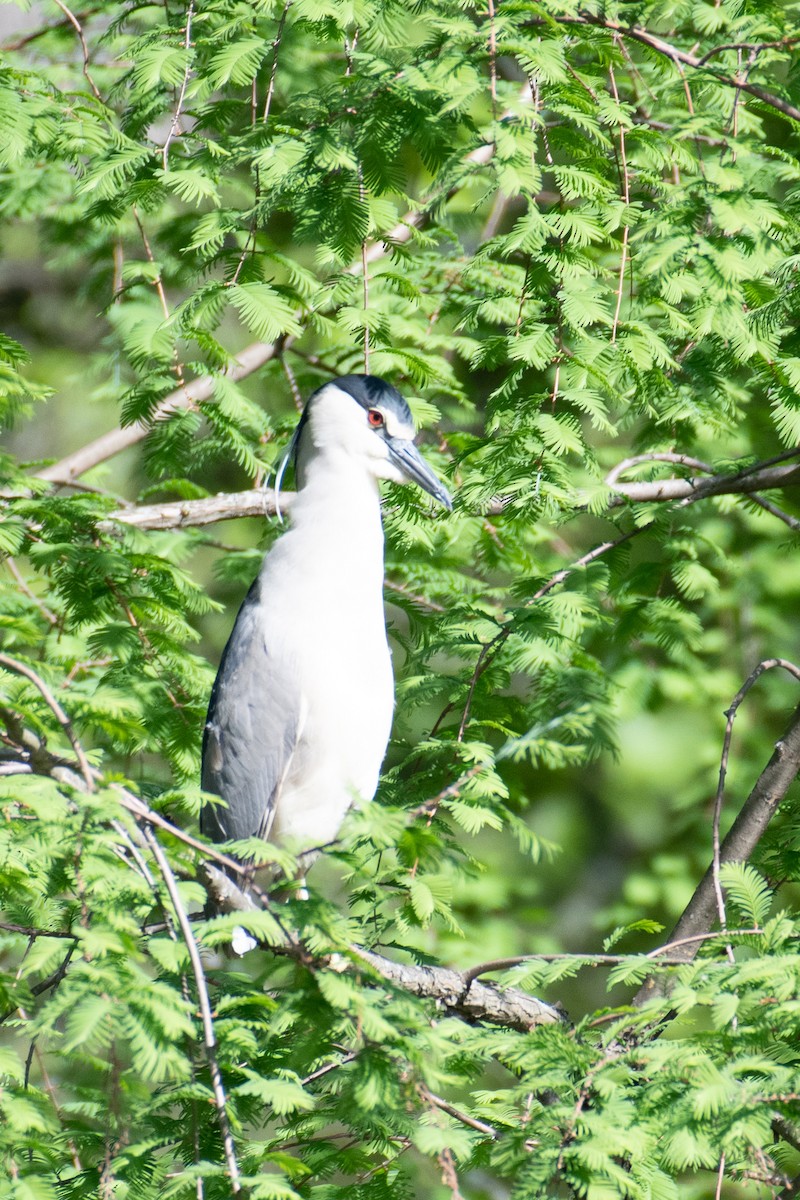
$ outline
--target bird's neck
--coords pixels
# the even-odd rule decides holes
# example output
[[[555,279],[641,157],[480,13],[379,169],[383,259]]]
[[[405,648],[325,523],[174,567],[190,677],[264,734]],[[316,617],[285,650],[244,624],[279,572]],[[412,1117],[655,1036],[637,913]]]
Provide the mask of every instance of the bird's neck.
[[[378,481],[342,453],[319,454],[305,469],[301,486],[292,502],[291,519],[293,530],[313,538],[322,555],[327,556],[327,551],[347,562],[351,571],[361,566],[363,571],[383,577],[383,547],[384,543]]]

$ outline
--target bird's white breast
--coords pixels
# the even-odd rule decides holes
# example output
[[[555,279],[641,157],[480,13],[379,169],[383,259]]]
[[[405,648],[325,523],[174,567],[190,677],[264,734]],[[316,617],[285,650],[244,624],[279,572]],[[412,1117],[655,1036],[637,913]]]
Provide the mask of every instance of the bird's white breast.
[[[267,557],[262,573],[264,636],[271,653],[279,646],[301,697],[301,720],[297,744],[277,803],[270,838],[299,850],[333,841],[350,804],[373,798],[391,727],[394,699],[391,659],[386,637],[383,601],[383,541],[377,488],[373,480],[343,480],[319,479],[320,488],[337,497],[337,505],[315,503],[315,479],[310,479],[293,505],[293,529],[278,542]],[[270,588],[272,579],[281,579],[281,588]]]

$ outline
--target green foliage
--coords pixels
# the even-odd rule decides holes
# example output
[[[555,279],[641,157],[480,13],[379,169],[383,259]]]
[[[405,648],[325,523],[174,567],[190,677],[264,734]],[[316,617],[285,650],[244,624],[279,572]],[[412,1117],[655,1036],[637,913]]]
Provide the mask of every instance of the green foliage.
[[[640,489],[662,478],[732,474],[796,450],[800,428],[800,175],[797,5],[749,0],[624,4],[367,0],[198,0],[149,5],[101,0],[76,16],[46,2],[6,35],[0,67],[0,200],[5,258],[24,264],[24,287],[1,271],[0,422],[7,434],[0,458],[0,904],[0,1197],[230,1197],[232,1189],[212,1063],[218,1065],[244,1194],[268,1198],[494,1197],[659,1200],[715,1194],[759,1198],[800,1173],[798,1051],[800,825],[790,792],[750,862],[722,866],[727,933],[711,930],[692,961],[650,954],[682,912],[711,858],[711,815],[726,707],[759,659],[797,656],[796,479],[764,500],[741,489],[683,504]],[[289,885],[265,912],[208,917],[197,847],[168,833],[164,820],[197,835],[199,742],[215,661],[264,545],[264,524],[143,530],[119,518],[122,505],[184,503],[261,485],[279,459],[296,416],[294,403],[332,375],[363,369],[368,364],[409,396],[431,462],[452,479],[455,513],[432,513],[410,489],[386,489],[387,593],[399,699],[392,744],[375,804],[353,815],[301,900]],[[353,946],[405,963],[501,969],[500,984],[566,1003],[572,1021],[525,1030],[474,1020],[382,976]],[[736,725],[722,821],[723,834],[764,766],[793,702],[792,682],[767,677],[747,696]],[[146,800],[203,957],[216,1050],[209,1056],[196,975],[159,854],[123,805],[124,789]],[[112,428],[137,450],[79,468],[77,486],[52,487],[45,465]],[[263,942],[241,962],[224,953],[237,924]],[[275,869],[293,877],[291,857],[275,847]]]

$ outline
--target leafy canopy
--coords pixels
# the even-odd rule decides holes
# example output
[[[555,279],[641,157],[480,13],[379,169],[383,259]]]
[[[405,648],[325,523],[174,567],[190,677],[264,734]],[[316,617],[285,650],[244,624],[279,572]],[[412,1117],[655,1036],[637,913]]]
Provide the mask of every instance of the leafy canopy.
[[[9,332],[0,337],[1,456],[0,755],[1,1197],[314,1197],[585,1197],[596,1200],[775,1194],[798,1172],[798,818],[790,795],[749,857],[717,872],[729,934],[647,958],[684,910],[711,857],[713,799],[725,708],[758,660],[796,655],[796,450],[800,433],[800,109],[798,4],[755,0],[597,5],[594,1],[198,0],[151,3],[93,0],[77,14],[57,0],[23,14],[0,59],[0,205],[6,261],[0,287]],[[398,685],[394,737],[376,803],[355,814],[311,880],[311,893],[248,915],[203,916],[202,850],[168,830],[197,832],[199,740],[214,668],[236,606],[277,526],[252,518],[210,530],[200,511],[255,512],[303,398],[327,378],[369,366],[410,397],[429,459],[452,479],[457,511],[445,517],[402,488],[386,493],[387,597]],[[770,675],[750,693],[736,725],[721,833],[761,772],[793,703],[794,680]],[[571,1020],[463,1019],[475,978],[436,1001],[422,966],[487,964],[502,985],[566,1004]],[[241,962],[223,953],[238,922],[264,943]],[[401,979],[358,956],[357,945],[409,968]],[[754,494],[752,470],[779,470]],[[707,476],[728,483],[697,497]],[[137,796],[155,815],[135,821]]]

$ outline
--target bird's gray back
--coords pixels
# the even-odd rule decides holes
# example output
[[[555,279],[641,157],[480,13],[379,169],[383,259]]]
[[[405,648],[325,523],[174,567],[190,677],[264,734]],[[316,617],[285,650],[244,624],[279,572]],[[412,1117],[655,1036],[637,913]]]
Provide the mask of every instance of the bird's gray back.
[[[301,699],[290,678],[290,667],[269,643],[265,635],[260,579],[256,579],[243,603],[223,655],[210,699],[203,741],[202,788],[225,799],[227,806],[206,804],[201,813],[201,832],[217,841],[241,839],[254,836],[267,837],[274,814],[276,796],[297,742]]]

